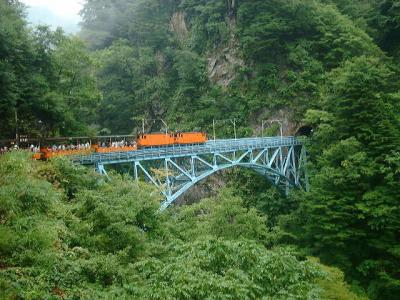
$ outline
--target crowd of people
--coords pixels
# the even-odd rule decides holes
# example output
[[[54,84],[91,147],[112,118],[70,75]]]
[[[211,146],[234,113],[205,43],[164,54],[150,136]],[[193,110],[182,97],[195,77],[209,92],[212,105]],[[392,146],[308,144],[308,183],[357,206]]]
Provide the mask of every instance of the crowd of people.
[[[5,153],[13,151],[17,151],[21,149],[20,148],[19,146],[15,144],[16,145],[4,146],[0,147],[0,155]]]
[[[89,149],[91,148],[91,144],[88,142],[80,144],[70,144],[64,145],[66,144],[58,145],[52,145],[51,147],[47,147],[47,150],[53,152],[61,151],[74,150],[82,150]]]
[[[100,146],[103,148],[115,148],[128,147],[132,147],[136,146],[136,142],[133,140],[129,141],[123,140],[119,141],[113,142],[104,142],[100,143]]]
[[[40,152],[40,147],[35,145],[31,144],[29,150],[32,152],[36,153]]]
[[[27,150],[27,148],[21,147],[20,146],[16,144],[13,144],[9,146],[4,146],[0,147],[0,155],[8,152],[22,150]],[[32,145],[29,146],[29,151],[35,153],[39,153],[40,151],[40,147],[32,144]]]
[[[54,145],[45,147],[48,152],[55,152],[75,150],[88,150],[92,148],[92,144],[88,142],[84,143],[72,144],[66,144]],[[97,145],[102,148],[113,148],[132,147],[136,147],[136,141],[132,140],[126,141],[128,140],[123,140],[119,141],[113,141],[101,142]],[[24,150],[28,150],[34,153],[40,153],[41,146],[32,144],[27,147],[21,147],[16,144],[13,145],[5,146],[0,147],[0,155],[11,151]]]

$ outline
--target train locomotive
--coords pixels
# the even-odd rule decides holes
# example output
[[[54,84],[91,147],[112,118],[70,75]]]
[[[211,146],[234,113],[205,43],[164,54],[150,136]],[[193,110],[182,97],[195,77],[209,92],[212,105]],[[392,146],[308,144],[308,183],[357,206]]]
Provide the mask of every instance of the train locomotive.
[[[208,138],[206,132],[167,132],[165,133],[142,133],[135,137],[131,136],[111,136],[90,138],[86,137],[72,138],[67,138],[49,139],[42,142],[45,146],[41,146],[39,151],[33,154],[33,158],[37,160],[47,160],[55,157],[81,155],[88,155],[92,153],[102,153],[125,152],[135,151],[139,149],[157,147],[167,147],[177,145],[203,144],[207,142]],[[124,140],[117,142],[114,140],[119,140],[122,139]]]

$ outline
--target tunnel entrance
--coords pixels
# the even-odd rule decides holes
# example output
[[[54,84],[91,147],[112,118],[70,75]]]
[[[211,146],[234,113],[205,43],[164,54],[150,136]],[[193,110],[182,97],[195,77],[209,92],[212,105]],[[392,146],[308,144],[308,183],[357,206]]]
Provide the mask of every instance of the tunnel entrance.
[[[313,132],[313,128],[310,126],[307,125],[300,127],[297,131],[295,135],[298,136],[311,136],[311,135]]]

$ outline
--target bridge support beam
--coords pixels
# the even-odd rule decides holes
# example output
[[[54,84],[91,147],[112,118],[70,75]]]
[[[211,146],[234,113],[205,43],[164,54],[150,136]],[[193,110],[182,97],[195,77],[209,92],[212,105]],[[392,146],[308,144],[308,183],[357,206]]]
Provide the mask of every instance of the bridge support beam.
[[[234,167],[243,167],[253,169],[262,175],[273,184],[279,187],[284,193],[288,194],[291,189],[296,187],[306,189],[308,188],[306,173],[304,169],[306,153],[302,146],[291,146],[287,147],[281,147],[242,151],[241,153],[212,153],[204,155],[190,154],[186,157],[182,158],[176,158],[170,157],[163,159],[159,162],[160,168],[155,171],[153,162],[134,162],[135,169],[134,174],[135,180],[139,180],[140,177],[154,184],[164,196],[165,200],[162,204],[161,209],[165,209],[180,197],[194,185],[209,176],[219,171]],[[141,177],[139,173],[143,173]]]
[[[103,164],[97,164],[96,166],[96,170],[99,174],[104,175],[108,178],[109,178],[109,177],[107,173]]]
[[[133,166],[133,176],[136,181],[143,180],[147,181],[154,185],[165,198],[160,209],[165,209],[180,197],[195,184],[216,172],[235,167],[243,167],[252,169],[263,176],[270,182],[287,194],[293,188],[301,188],[308,191],[309,187],[307,172],[307,156],[305,148],[296,138],[290,137],[282,138],[256,138],[213,141],[198,145],[185,145],[137,150],[130,153],[119,153],[94,155],[89,157],[84,157],[79,160],[83,164],[95,164],[97,172],[108,177],[105,165],[128,163]]]

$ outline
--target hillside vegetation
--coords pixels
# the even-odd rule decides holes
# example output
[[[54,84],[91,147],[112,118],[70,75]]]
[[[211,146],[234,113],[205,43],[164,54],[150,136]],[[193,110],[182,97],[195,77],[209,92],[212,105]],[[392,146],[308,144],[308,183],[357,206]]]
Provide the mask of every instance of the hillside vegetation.
[[[62,30],[52,31],[48,27],[29,28],[24,18],[24,7],[17,0],[0,0],[0,138],[14,137],[16,132],[41,137],[65,135],[126,134],[141,131],[141,120],[165,119],[171,130],[202,130],[212,132],[213,119],[226,121],[217,123],[217,137],[233,137],[233,129],[228,120],[237,119],[238,136],[260,136],[262,120],[280,119],[284,121],[285,135],[294,134],[302,126],[312,130],[306,142],[309,155],[310,193],[295,191],[287,198],[252,173],[236,171],[222,175],[227,188],[217,196],[187,207],[177,208],[165,214],[157,214],[157,192],[146,186],[137,187],[127,178],[114,175],[112,184],[63,160],[44,164],[30,162],[21,153],[1,157],[0,216],[0,290],[5,298],[50,298],[57,295],[72,298],[233,298],[286,299],[290,298],[355,299],[353,292],[374,299],[398,299],[400,292],[400,82],[400,2],[396,0],[345,1],[341,0],[86,0],[82,15],[82,30],[78,37],[65,35]],[[163,125],[159,122],[147,122],[145,131],[159,131]],[[278,128],[273,127],[267,133],[276,135]]]
[[[0,236],[0,299],[53,299],[59,297],[65,299],[239,299],[266,297],[270,299],[307,298],[358,299],[343,281],[343,275],[339,270],[321,265],[314,259],[297,256],[293,249],[285,247],[267,247],[272,237],[267,235],[266,219],[255,210],[244,208],[242,198],[234,197],[228,189],[214,199],[208,199],[199,204],[170,211],[164,215],[158,212],[160,201],[158,193],[143,185],[138,185],[128,178],[114,174],[112,182],[105,182],[101,176],[82,167],[77,167],[65,160],[55,160],[50,163],[33,162],[26,153],[13,153],[0,157]]]

